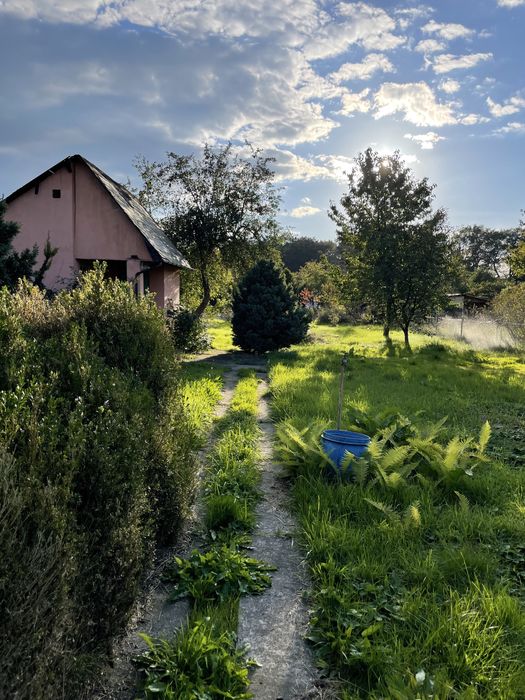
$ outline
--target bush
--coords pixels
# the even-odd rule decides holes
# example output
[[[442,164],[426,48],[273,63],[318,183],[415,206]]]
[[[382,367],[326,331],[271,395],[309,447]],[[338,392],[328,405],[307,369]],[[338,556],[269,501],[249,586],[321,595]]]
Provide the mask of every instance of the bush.
[[[211,345],[210,335],[208,335],[204,319],[188,309],[179,308],[168,312],[168,324],[173,342],[176,350],[181,353],[197,354],[206,351]]]
[[[500,323],[506,327],[513,340],[520,345],[525,346],[525,283],[521,283],[516,285],[508,287],[499,293],[493,303],[493,312]]]
[[[0,289],[0,613],[2,624],[0,639],[0,696],[21,698],[50,697],[82,697],[89,691],[88,673],[100,662],[113,637],[124,628],[156,540],[172,538],[191,494],[193,482],[192,435],[184,413],[182,397],[175,379],[176,358],[163,316],[149,297],[136,299],[128,284],[104,280],[102,267],[82,276],[79,287],[48,302],[40,291],[24,282],[15,294]]]
[[[243,350],[260,353],[288,347],[305,339],[309,326],[308,314],[300,307],[290,284],[272,262],[260,261],[243,277],[234,293],[232,326],[235,344],[239,345]]]

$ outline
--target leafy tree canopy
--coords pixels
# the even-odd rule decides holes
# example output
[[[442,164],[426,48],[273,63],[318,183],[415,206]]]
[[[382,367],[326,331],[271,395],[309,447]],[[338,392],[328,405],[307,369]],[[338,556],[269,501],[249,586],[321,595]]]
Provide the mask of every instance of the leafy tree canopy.
[[[385,157],[370,149],[356,157],[356,165],[349,175],[348,192],[341,198],[341,208],[331,204],[330,215],[336,224],[338,237],[353,285],[363,301],[367,301],[378,312],[384,323],[384,334],[387,339],[392,325],[401,326],[408,346],[410,325],[435,312],[444,301],[444,293],[448,279],[450,250],[446,228],[446,214],[442,209],[432,210],[434,186],[430,185],[427,178],[417,181],[398,153]]]
[[[314,238],[303,236],[299,236],[286,241],[283,245],[281,250],[281,254],[284,265],[292,272],[296,272],[307,263],[313,261],[318,261],[323,255],[327,257],[329,261],[334,263],[338,260],[337,247],[335,241],[322,241]]]
[[[276,219],[280,198],[274,183],[274,173],[271,167],[273,159],[263,156],[260,150],[251,149],[245,158],[229,144],[217,149],[205,143],[201,156],[168,153],[164,163],[150,163],[141,158],[135,163],[144,183],[139,198],[147,209],[160,220],[164,229],[199,272],[203,294],[195,312],[200,315],[205,311],[212,297],[210,270],[218,254],[223,265],[231,269],[242,268],[263,245],[280,236]]]
[[[516,229],[497,230],[478,225],[462,227],[453,236],[453,240],[468,272],[476,272],[480,270],[486,270],[496,277],[505,276],[507,259],[509,254],[517,245],[520,237],[520,232]]]

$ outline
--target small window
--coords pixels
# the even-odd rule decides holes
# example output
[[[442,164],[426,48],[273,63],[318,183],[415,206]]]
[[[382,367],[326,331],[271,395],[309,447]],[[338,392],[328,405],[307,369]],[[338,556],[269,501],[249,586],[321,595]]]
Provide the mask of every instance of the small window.
[[[59,189],[53,189],[52,192],[52,197],[56,199],[61,198],[61,190]]]

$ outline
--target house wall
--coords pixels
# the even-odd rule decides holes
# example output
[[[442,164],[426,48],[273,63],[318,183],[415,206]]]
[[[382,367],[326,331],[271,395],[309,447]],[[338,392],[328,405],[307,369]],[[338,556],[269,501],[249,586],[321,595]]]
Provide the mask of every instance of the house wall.
[[[157,305],[162,308],[167,307],[169,308],[178,306],[180,302],[180,274],[179,269],[166,265],[159,268],[150,270],[150,292],[155,293]]]
[[[73,279],[78,269],[74,253],[73,228],[73,178],[66,168],[62,168],[39,184],[38,194],[32,189],[24,193],[7,205],[6,219],[20,223],[20,230],[13,242],[13,247],[19,252],[26,248],[32,248],[36,243],[39,247],[38,264],[43,261],[43,252],[48,236],[52,245],[59,249],[44,279],[44,285],[53,290],[60,289]],[[61,189],[61,197],[55,200],[52,196],[53,189]]]
[[[123,260],[136,256],[139,260],[151,262],[152,258],[143,237],[89,169],[82,164],[77,164],[75,170],[76,183],[75,238],[74,252],[76,258],[82,259]]]

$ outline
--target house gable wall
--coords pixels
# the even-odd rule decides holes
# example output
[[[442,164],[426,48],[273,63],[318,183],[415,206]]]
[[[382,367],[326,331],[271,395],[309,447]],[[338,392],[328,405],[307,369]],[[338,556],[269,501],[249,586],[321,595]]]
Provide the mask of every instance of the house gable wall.
[[[152,258],[143,237],[93,174],[83,163],[75,164],[76,209],[75,214],[75,241],[74,250],[76,259],[85,259],[125,260],[134,256],[143,261],[151,262]]]
[[[52,246],[59,249],[44,279],[44,285],[53,290],[60,289],[73,279],[78,269],[74,254],[73,227],[73,176],[66,168],[62,168],[39,183],[38,190],[30,189],[19,196],[7,205],[6,219],[17,222],[20,226],[19,232],[13,241],[13,247],[19,252],[24,249],[31,248],[36,244],[39,248],[38,265],[43,261],[43,252],[48,236]],[[53,198],[53,193],[56,189],[60,190],[61,198]]]

